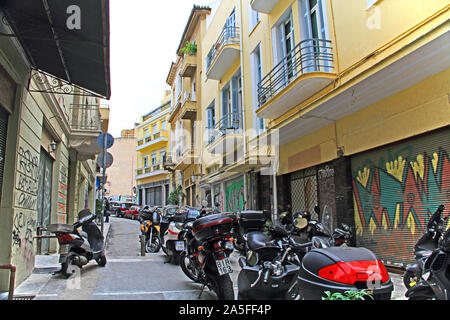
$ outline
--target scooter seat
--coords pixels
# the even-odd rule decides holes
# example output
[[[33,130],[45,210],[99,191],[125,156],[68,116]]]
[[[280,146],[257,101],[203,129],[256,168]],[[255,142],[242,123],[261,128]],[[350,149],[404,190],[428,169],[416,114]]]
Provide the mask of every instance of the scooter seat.
[[[265,234],[264,233],[255,231],[256,232],[250,232],[247,236],[247,245],[249,249],[255,251],[264,248],[279,248],[278,246],[270,242],[270,238]]]

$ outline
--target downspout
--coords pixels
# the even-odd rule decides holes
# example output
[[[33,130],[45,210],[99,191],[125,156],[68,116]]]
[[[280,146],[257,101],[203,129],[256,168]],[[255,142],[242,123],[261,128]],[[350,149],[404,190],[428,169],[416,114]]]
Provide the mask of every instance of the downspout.
[[[239,7],[240,41],[240,64],[241,72],[242,94],[242,110],[243,132],[243,155],[244,163],[247,155],[247,147],[246,126],[246,122],[245,109],[246,105],[245,101],[245,93],[244,86],[245,88],[244,75],[243,52],[243,39],[242,8],[242,0],[239,0]],[[244,172],[244,195],[245,203],[247,204],[249,199],[248,198],[248,183],[247,174],[248,173]],[[246,209],[244,206],[244,210]]]

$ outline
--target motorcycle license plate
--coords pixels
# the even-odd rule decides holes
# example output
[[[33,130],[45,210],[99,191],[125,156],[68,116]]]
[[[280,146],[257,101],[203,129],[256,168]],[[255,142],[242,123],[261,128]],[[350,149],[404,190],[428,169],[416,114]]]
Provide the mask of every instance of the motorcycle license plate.
[[[216,263],[219,274],[222,275],[228,274],[233,272],[229,258],[225,258],[221,260],[216,260]]]
[[[184,241],[176,241],[175,244],[175,250],[178,251],[183,251],[184,249],[184,245],[185,245]]]

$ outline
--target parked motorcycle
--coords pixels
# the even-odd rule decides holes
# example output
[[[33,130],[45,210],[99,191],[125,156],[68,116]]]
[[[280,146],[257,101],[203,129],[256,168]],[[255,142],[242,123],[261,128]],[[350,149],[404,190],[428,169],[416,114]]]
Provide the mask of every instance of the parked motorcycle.
[[[233,284],[229,274],[233,272],[229,257],[233,250],[233,239],[231,235],[232,226],[234,219],[233,215],[222,213],[216,213],[203,216],[193,220],[187,221],[182,227],[180,238],[186,242],[186,248],[181,255],[181,259],[180,264],[183,271],[189,278],[196,282],[203,284],[202,292],[206,285],[211,291],[215,292],[219,300],[234,300],[234,295]]]
[[[184,251],[185,247],[184,241],[179,240],[178,237],[183,223],[187,218],[188,210],[184,208],[176,208],[167,210],[161,220],[161,232],[162,236],[161,240],[161,247],[164,252],[169,258],[169,262],[173,263],[177,265],[180,263],[180,254]]]
[[[159,251],[161,247],[160,229],[161,217],[159,210],[155,207],[152,211],[146,206],[140,213],[140,218],[141,224],[140,228],[143,235],[145,235],[145,249],[147,253],[154,253]]]
[[[91,213],[87,208],[79,212],[79,220],[72,225],[68,224],[51,224],[46,227],[46,230],[56,235],[59,243],[59,263],[61,263],[61,272],[67,279],[76,272],[76,267],[80,268],[85,265],[91,260],[95,260],[99,266],[105,266],[107,262],[104,250],[104,238],[99,228],[94,222],[96,215]],[[82,227],[82,232],[78,232],[78,227]]]
[[[247,253],[246,258],[242,257],[239,258],[239,263],[242,268],[238,277],[238,300],[273,300],[277,299],[284,300],[294,300],[299,298],[299,289],[297,283],[297,279],[300,269],[301,262],[295,252],[299,252],[311,246],[311,243],[297,244],[290,236],[287,230],[280,225],[276,225],[269,228],[272,238],[260,231],[256,231],[248,233],[247,238]]]
[[[411,277],[407,277],[405,282],[410,279],[408,290],[405,295],[411,300],[424,300],[429,299],[446,300],[450,300],[450,229],[445,232],[442,237],[438,236],[437,247],[432,251],[432,247],[436,242],[435,236],[444,233],[444,223],[447,219],[442,219],[441,215],[445,207],[441,205],[429,221],[425,235],[419,240],[416,246],[418,250],[416,254],[420,259],[417,265],[414,269],[409,268],[411,272],[416,272],[421,275],[415,284]],[[423,255],[420,249],[425,249]]]
[[[239,212],[235,216],[235,220],[233,224],[233,228],[234,246],[242,255],[245,255],[247,250],[246,246],[247,238],[248,233],[255,231],[263,232],[267,219],[267,213],[263,211],[255,211],[248,210]]]

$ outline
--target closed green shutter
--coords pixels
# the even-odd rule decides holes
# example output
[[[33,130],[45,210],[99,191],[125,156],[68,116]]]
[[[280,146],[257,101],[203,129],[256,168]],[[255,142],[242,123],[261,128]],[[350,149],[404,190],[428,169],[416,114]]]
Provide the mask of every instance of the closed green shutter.
[[[377,149],[359,154],[352,157],[352,180],[357,244],[373,251],[386,263],[396,265],[404,265],[413,262],[414,245],[422,235],[430,217],[441,203],[445,205],[445,216],[450,212],[450,126],[446,128]]]

